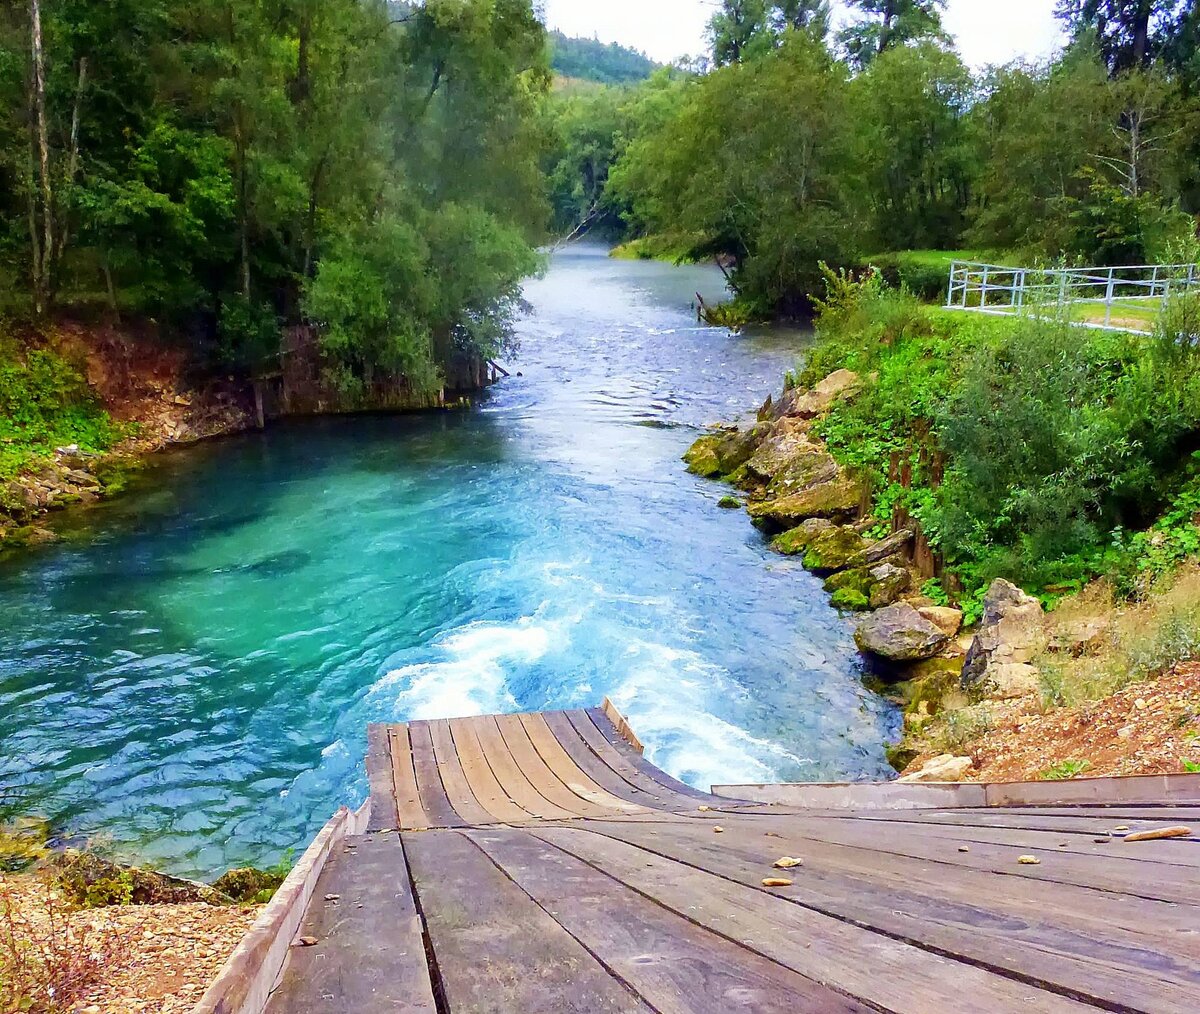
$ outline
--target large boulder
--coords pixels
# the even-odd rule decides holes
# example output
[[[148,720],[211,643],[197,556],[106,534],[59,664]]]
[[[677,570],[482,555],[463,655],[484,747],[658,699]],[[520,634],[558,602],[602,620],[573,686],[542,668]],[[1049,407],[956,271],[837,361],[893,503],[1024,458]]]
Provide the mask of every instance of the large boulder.
[[[911,662],[929,659],[941,652],[951,638],[907,603],[897,603],[870,614],[859,624],[854,636],[860,650],[892,662]]]
[[[804,419],[810,419],[826,414],[838,400],[851,394],[858,389],[859,375],[849,370],[840,369],[829,375],[807,392],[800,393],[787,408],[788,415]]]
[[[962,674],[963,689],[981,689],[1000,698],[1022,696],[1037,689],[1039,673],[1033,662],[1045,645],[1044,612],[1038,599],[1026,593],[1008,581],[997,579],[990,587],[985,597],[981,626],[969,649]]]
[[[851,559],[862,550],[866,540],[853,528],[845,526],[831,526],[817,533],[810,541],[806,549],[803,562],[806,568],[815,572],[829,573],[845,569]]]
[[[803,425],[789,418],[784,418],[773,425],[768,433],[745,463],[747,479],[760,485],[778,485],[782,491],[792,491],[826,480],[836,473],[837,465],[822,445],[811,438]]]
[[[746,463],[769,432],[770,426],[756,425],[748,429],[706,435],[699,438],[682,457],[691,472],[704,477],[713,477],[730,475]]]
[[[854,562],[854,566],[869,566],[888,560],[899,558],[909,559],[911,545],[916,535],[911,529],[903,529],[877,542],[869,544]]]
[[[812,542],[824,533],[834,528],[833,522],[823,518],[814,518],[806,521],[797,527],[784,532],[776,537],[772,542],[772,547],[777,551],[786,555],[800,555],[804,553]]]
[[[907,569],[888,562],[884,562],[872,568],[868,572],[871,584],[869,594],[870,607],[877,609],[893,605],[912,587],[912,575]]]
[[[918,612],[950,637],[956,637],[962,628],[964,615],[962,611],[954,608],[934,606],[917,606]]]
[[[750,505],[749,512],[752,518],[769,526],[785,529],[796,527],[808,519],[848,517],[857,512],[863,497],[863,491],[858,483],[843,477],[824,482],[803,491],[775,499],[766,500]]]

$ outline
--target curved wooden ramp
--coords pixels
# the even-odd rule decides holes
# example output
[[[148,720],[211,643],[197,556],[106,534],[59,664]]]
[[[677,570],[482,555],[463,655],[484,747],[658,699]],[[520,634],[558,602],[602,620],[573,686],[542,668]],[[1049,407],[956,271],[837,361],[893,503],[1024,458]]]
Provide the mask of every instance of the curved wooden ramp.
[[[329,859],[269,1010],[275,1014],[354,1012],[768,1012],[885,1010],[906,1012],[1127,1010],[1195,1012],[1200,991],[1200,839],[1124,844],[1117,829],[1200,822],[1200,782],[1182,782],[1183,790],[1117,805],[987,807],[968,793],[956,804],[943,793],[897,792],[906,808],[840,809],[733,800],[687,787],[646,762],[623,721],[599,709],[371,727],[369,763],[372,811],[368,833],[346,837]],[[802,858],[803,865],[786,871],[773,866],[783,856]],[[1036,866],[1017,863],[1022,854],[1040,859]],[[792,883],[766,887],[773,876]]]

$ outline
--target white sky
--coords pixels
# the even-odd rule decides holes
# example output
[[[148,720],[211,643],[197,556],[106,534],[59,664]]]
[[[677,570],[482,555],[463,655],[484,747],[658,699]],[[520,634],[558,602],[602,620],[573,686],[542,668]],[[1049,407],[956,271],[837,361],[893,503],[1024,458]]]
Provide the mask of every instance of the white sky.
[[[718,5],[714,0],[543,0],[549,26],[570,35],[600,38],[604,42],[614,41],[646,52],[655,59],[665,63],[682,56],[705,53],[704,27]],[[945,16],[946,27],[957,40],[959,50],[966,62],[974,67],[1007,62],[1019,56],[1038,58],[1050,55],[1061,42],[1061,34],[1053,16],[1054,0],[949,0]]]

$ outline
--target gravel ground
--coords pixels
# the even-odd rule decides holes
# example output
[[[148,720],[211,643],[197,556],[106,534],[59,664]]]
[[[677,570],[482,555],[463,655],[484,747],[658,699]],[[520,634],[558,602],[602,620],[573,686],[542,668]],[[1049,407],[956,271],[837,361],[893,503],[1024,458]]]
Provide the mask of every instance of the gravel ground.
[[[1136,684],[1109,697],[1074,708],[1057,709],[1041,716],[1035,700],[1019,701],[996,710],[996,728],[966,749],[976,763],[967,777],[973,781],[1013,781],[1034,780],[1058,764],[1087,762],[1082,777],[1174,773],[1187,771],[1189,764],[1200,765],[1200,665],[1189,663],[1153,681]]]
[[[186,1012],[192,1009],[260,911],[256,906],[211,906],[203,904],[130,906],[72,912],[66,916],[69,927],[59,931],[104,951],[107,959],[98,980],[81,990],[66,1009],[73,1014],[156,1014]],[[47,915],[46,888],[38,878],[30,876],[0,877],[0,898],[9,898],[19,919],[32,921],[44,930]]]

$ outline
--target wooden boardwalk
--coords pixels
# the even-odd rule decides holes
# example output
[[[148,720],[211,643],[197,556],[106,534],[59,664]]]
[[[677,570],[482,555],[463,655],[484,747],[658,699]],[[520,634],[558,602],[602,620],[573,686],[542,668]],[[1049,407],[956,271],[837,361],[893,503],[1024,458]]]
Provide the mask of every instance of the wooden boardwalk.
[[[1200,1010],[1200,838],[1125,843],[1125,833],[1185,823],[1200,831],[1200,779],[1119,806],[986,806],[936,789],[872,787],[888,798],[869,809],[815,808],[710,795],[676,781],[646,761],[620,718],[599,709],[371,727],[368,764],[371,792],[369,824],[332,847],[268,1010],[275,1014],[351,1012],[772,1012],[881,1010],[910,1012],[1124,1010],[1160,1012]],[[804,861],[790,870],[773,865],[784,856]]]

